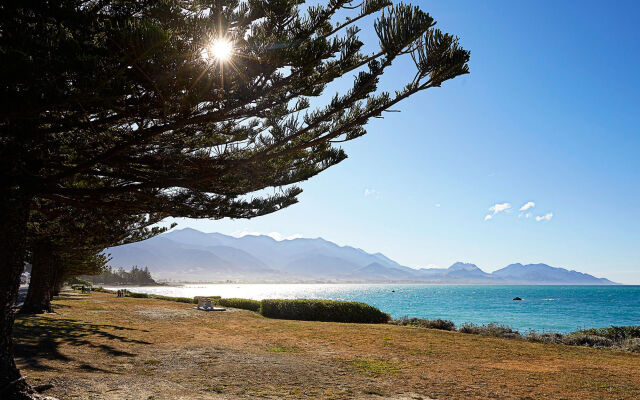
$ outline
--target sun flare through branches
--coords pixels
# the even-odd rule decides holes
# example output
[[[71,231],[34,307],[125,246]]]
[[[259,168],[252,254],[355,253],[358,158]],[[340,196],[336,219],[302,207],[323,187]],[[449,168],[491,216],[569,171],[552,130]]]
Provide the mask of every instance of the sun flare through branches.
[[[229,40],[225,38],[219,38],[213,40],[202,50],[201,55],[203,59],[207,61],[211,61],[216,60],[220,62],[225,62],[230,60],[234,52],[233,43]]]

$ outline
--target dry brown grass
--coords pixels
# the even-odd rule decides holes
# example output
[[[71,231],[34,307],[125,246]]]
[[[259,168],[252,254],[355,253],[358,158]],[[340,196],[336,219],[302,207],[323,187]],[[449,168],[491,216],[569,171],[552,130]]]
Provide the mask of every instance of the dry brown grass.
[[[56,314],[21,317],[16,322],[16,348],[19,366],[32,384],[52,383],[54,387],[45,393],[63,399],[128,399],[319,398],[468,399],[472,398],[527,399],[640,399],[640,355],[613,351],[494,338],[436,330],[388,325],[345,324],[267,319],[249,311],[203,312],[192,309],[192,305],[151,299],[118,298],[112,294],[95,293],[88,297],[70,297],[55,301]]]

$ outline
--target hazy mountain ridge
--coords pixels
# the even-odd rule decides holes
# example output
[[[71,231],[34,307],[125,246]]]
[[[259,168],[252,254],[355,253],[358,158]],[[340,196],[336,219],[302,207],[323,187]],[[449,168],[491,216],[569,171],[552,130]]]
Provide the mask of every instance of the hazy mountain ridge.
[[[433,268],[413,269],[399,264],[380,253],[371,254],[350,246],[341,246],[321,238],[311,239],[306,238],[278,241],[268,236],[245,236],[238,238],[217,233],[205,233],[188,228],[169,232],[145,241],[107,249],[112,258],[110,265],[114,267],[147,266],[156,278],[184,281],[211,281],[318,282],[376,282],[490,284],[616,284],[609,280],[574,271],[549,266],[545,264],[512,264],[491,273],[484,272],[474,264],[458,262],[447,268]]]

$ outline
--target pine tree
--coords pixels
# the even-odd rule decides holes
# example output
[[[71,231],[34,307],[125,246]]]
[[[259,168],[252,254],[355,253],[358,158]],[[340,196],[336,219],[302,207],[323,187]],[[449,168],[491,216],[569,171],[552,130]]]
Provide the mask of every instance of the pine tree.
[[[52,312],[51,301],[55,292],[66,278],[77,275],[99,273],[106,262],[99,255],[105,248],[144,240],[166,231],[166,228],[150,227],[163,219],[164,214],[146,215],[123,215],[118,210],[100,209],[91,211],[67,206],[61,206],[55,202],[38,199],[33,204],[28,227],[27,246],[32,268],[30,283],[27,295],[20,312],[34,314]]]
[[[40,3],[8,0],[0,8],[0,49],[3,59],[0,80],[3,93],[0,110],[0,219],[4,222],[0,232],[0,391],[7,398],[28,398],[30,390],[15,367],[11,349],[12,313],[24,260],[28,218],[34,197],[89,210],[116,207],[128,213],[146,212],[202,218],[249,218],[273,212],[295,203],[300,190],[296,185],[347,158],[338,144],[364,135],[367,122],[410,96],[468,72],[469,53],[460,47],[456,38],[435,28],[433,18],[416,7],[403,5],[391,6],[388,0],[364,0],[355,10],[348,1],[335,0],[303,10],[298,0],[130,1],[66,0]],[[400,56],[411,55],[417,69],[394,93],[378,92],[378,80]],[[374,27],[379,39],[379,50],[364,53],[356,25],[372,14],[378,14]],[[333,96],[326,105],[312,108],[330,83],[353,74],[352,88]],[[210,50],[215,39],[234,49],[227,62]],[[115,197],[124,201],[112,203],[105,199]]]

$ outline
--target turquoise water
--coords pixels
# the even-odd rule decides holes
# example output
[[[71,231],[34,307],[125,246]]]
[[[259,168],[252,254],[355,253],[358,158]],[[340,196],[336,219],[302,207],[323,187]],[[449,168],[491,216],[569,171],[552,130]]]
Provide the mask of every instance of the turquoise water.
[[[258,299],[271,298],[312,298],[359,301],[373,305],[397,318],[404,316],[427,318],[440,318],[452,320],[458,325],[464,322],[483,324],[497,322],[508,325],[522,332],[529,330],[567,332],[577,329],[607,327],[613,325],[640,325],[640,286],[520,286],[464,285],[391,285],[349,284],[196,284],[191,285],[164,287],[128,287],[132,291],[166,295],[191,297],[201,295]],[[521,297],[524,301],[512,301],[515,296]]]

